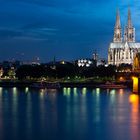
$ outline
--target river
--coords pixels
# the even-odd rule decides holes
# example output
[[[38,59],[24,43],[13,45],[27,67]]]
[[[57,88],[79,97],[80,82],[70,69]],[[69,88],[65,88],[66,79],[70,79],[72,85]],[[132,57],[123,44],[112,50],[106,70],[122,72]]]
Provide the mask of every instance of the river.
[[[111,90],[96,88],[97,89],[79,88],[63,88],[59,90],[51,89],[53,90],[44,90],[24,88],[23,89],[14,87],[15,88],[4,88],[0,87],[0,140],[65,140],[140,140],[140,109],[139,96],[132,93],[130,89],[111,89]]]

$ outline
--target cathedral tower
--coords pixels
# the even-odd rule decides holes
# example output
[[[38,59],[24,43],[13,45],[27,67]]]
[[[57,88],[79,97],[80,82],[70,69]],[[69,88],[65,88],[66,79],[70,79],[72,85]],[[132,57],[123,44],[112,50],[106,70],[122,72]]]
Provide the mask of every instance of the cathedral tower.
[[[119,10],[117,10],[116,21],[114,32],[114,35],[113,42],[122,42],[122,32],[121,28],[120,17]]]
[[[110,43],[108,51],[108,64],[114,65],[118,66],[122,64],[133,64],[133,60],[137,52],[140,52],[140,43],[135,42],[135,29],[132,24],[131,17],[131,13],[129,8],[128,10],[128,16],[127,23],[125,27],[124,36],[123,41],[122,38],[121,33],[122,33],[120,21],[120,18],[119,11],[117,11],[116,21],[114,33],[114,37],[113,42]]]
[[[135,42],[135,29],[132,24],[131,17],[131,13],[129,8],[128,11],[128,17],[127,24],[125,28],[124,35],[124,41],[127,42]]]

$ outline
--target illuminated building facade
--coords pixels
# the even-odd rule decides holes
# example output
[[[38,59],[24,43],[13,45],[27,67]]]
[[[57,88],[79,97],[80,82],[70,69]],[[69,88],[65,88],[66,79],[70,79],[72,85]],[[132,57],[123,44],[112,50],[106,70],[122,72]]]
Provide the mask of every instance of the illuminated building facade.
[[[79,59],[77,63],[78,67],[91,67],[89,66],[93,65],[93,61],[89,59]]]
[[[131,17],[131,13],[129,8],[128,12],[128,16],[127,25],[125,27],[124,34],[122,38],[122,31],[120,19],[119,11],[117,11],[116,22],[114,30],[114,35],[113,42],[111,42],[108,51],[108,64],[115,65],[119,66],[119,65],[123,63],[124,64],[132,64],[133,62],[134,57],[136,53],[140,51],[140,43],[136,43],[135,40],[135,29],[132,24]]]

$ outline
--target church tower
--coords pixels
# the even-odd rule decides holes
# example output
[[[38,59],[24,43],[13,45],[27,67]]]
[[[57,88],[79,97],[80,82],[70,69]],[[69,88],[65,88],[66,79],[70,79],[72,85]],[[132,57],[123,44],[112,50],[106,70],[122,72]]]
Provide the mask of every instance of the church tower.
[[[122,42],[122,32],[121,28],[120,17],[119,10],[117,10],[116,21],[115,27],[114,30],[114,35],[113,42]]]
[[[108,51],[108,64],[114,65],[118,66],[122,64],[133,64],[133,60],[136,54],[136,52],[140,52],[140,43],[135,42],[135,29],[132,24],[131,17],[131,13],[129,8],[128,11],[127,23],[125,27],[124,33],[124,37],[122,41],[122,32],[121,28],[120,19],[119,11],[117,11],[116,22],[114,32],[114,38],[112,43],[111,41]]]
[[[131,13],[129,8],[128,11],[128,17],[127,24],[125,28],[124,35],[124,41],[127,42],[135,42],[135,29],[132,24],[131,17]]]

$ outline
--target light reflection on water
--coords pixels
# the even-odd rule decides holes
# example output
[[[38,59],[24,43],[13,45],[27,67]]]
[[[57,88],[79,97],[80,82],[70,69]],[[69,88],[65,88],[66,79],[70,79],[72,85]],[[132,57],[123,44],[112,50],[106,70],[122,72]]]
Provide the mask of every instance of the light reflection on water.
[[[32,139],[36,140],[41,139],[50,139],[54,140],[61,139],[75,140],[80,139],[87,139],[110,140],[125,140],[123,139],[132,140],[140,140],[140,110],[139,96],[135,94],[131,93],[131,91],[127,89],[107,89],[109,90],[97,88],[93,89],[83,88],[75,88],[66,87],[61,90],[51,89],[31,89],[26,87],[25,89],[19,89],[15,87],[13,88],[0,88],[0,139],[5,140],[14,139],[18,140],[18,139],[22,140],[27,139],[31,140]]]
[[[1,136],[0,134],[0,139],[3,139],[3,132],[4,134],[3,129],[3,116],[2,118],[3,114],[3,110],[2,112],[3,105],[2,100],[3,102],[3,96],[2,98],[3,94],[2,96],[3,93],[3,89],[4,88],[0,87],[0,130]]]
[[[29,92],[29,88],[27,86],[25,89],[25,93],[28,93]]]
[[[137,139],[137,135],[139,135],[140,129],[139,131],[140,127],[138,124],[138,123],[140,120],[140,113],[138,112],[140,112],[139,108],[140,110],[139,106],[140,108],[139,104],[140,106],[139,97],[139,96],[135,94],[131,94],[129,97],[129,101],[131,104],[131,115],[130,115],[132,122],[130,123],[131,127],[131,132],[133,135],[133,139]]]

